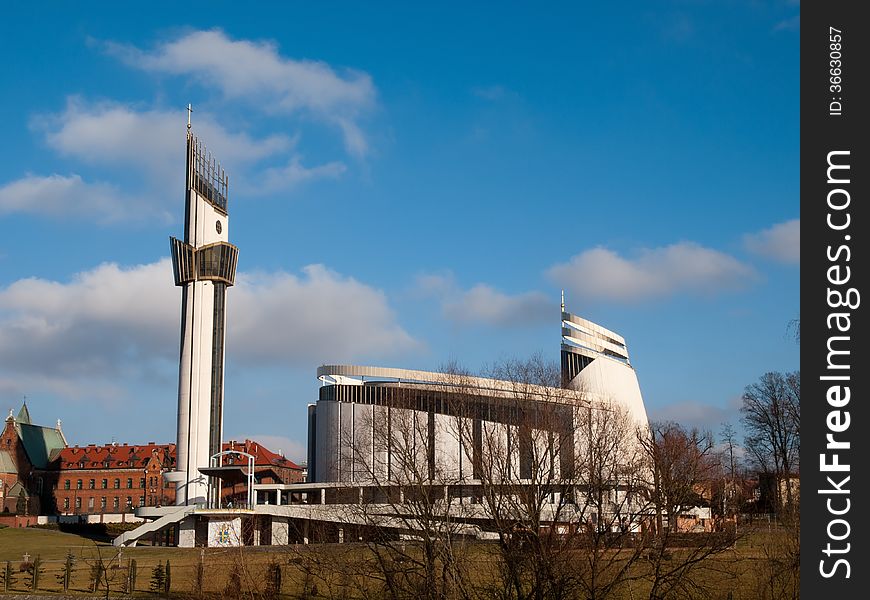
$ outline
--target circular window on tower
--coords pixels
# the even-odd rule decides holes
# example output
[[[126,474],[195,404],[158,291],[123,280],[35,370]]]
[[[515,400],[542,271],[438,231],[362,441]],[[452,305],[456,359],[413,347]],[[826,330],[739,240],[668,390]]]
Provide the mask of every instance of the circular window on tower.
[[[215,225],[216,231],[219,234],[221,234],[222,230],[222,225],[220,221],[221,220],[217,220]]]

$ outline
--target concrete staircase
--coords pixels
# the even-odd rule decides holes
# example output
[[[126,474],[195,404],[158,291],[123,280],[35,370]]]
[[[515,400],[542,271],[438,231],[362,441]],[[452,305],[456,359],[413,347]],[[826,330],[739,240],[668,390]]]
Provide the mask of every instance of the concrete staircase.
[[[181,505],[183,506],[169,507],[164,515],[152,521],[146,522],[135,529],[124,533],[120,535],[113,540],[113,545],[117,547],[125,547],[129,545],[135,546],[137,541],[148,534],[158,531],[164,527],[179,522],[195,511],[195,506]]]

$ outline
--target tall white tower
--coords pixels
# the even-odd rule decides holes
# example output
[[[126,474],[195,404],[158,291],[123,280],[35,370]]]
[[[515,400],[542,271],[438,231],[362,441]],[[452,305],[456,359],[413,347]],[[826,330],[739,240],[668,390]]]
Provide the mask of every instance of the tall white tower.
[[[221,451],[223,418],[225,311],[227,287],[233,286],[239,249],[228,242],[227,177],[221,166],[192,133],[188,121],[184,240],[170,238],[175,282],[182,290],[180,362],[179,366],[177,452],[176,472],[167,479],[176,482],[176,504],[191,504],[216,500],[208,497],[208,480],[197,469],[209,466],[209,457]]]

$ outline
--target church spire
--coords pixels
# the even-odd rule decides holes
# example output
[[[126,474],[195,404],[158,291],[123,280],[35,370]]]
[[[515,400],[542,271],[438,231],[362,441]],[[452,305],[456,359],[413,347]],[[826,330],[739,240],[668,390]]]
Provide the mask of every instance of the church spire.
[[[15,420],[20,424],[30,424],[32,423],[28,408],[26,402],[26,396],[20,410]]]

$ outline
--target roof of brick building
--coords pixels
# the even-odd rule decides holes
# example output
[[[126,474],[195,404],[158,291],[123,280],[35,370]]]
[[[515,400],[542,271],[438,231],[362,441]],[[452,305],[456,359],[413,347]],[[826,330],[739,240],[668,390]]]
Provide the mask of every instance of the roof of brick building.
[[[176,444],[158,444],[150,442],[142,445],[116,444],[77,446],[67,447],[60,450],[53,456],[53,468],[61,470],[92,469],[136,469],[145,468],[154,456],[166,468],[170,468],[175,464]],[[302,468],[292,461],[271,451],[255,441],[246,440],[242,442],[231,441],[223,443],[223,450],[236,450],[249,453],[255,457],[255,465],[259,467],[270,466],[298,469]]]

